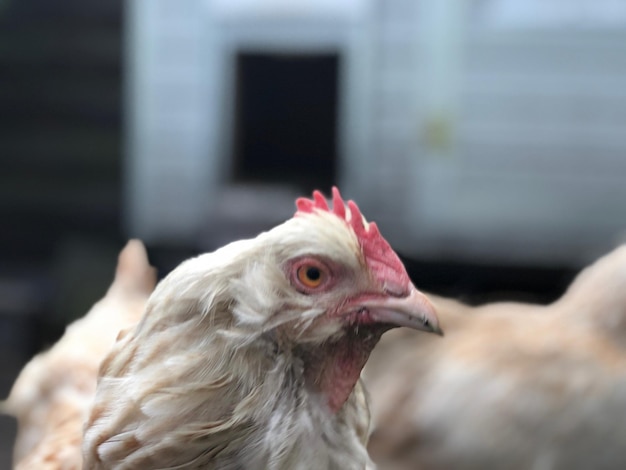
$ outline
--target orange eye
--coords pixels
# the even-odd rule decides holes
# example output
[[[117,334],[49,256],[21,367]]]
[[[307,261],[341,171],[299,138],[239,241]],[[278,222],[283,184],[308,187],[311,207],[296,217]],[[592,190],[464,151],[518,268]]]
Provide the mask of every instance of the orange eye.
[[[316,288],[321,284],[324,279],[324,273],[319,267],[312,265],[301,265],[297,270],[297,276],[299,281],[305,286],[311,288]]]

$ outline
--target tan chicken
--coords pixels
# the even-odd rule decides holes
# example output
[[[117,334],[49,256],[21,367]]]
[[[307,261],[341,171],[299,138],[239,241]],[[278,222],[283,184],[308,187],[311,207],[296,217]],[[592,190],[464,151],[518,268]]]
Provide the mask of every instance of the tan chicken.
[[[332,209],[319,191],[310,199],[298,199],[295,217],[253,239],[234,242],[214,252],[184,262],[159,283],[149,299],[139,323],[122,335],[101,363],[94,401],[95,364],[130,317],[115,318],[94,312],[69,330],[66,336],[43,360],[64,351],[68,342],[82,349],[61,355],[66,362],[55,375],[66,374],[62,396],[68,406],[56,407],[55,381],[45,390],[45,413],[27,414],[41,398],[25,399],[34,387],[17,384],[9,402],[23,421],[45,423],[41,433],[19,451],[30,462],[22,468],[45,468],[39,464],[63,456],[70,465],[49,468],[77,468],[79,463],[77,422],[83,423],[85,409],[92,402],[83,437],[83,469],[271,469],[343,470],[373,468],[365,447],[369,433],[369,414],[365,393],[359,381],[362,368],[382,334],[397,325],[440,334],[437,317],[428,299],[413,286],[400,260],[374,224],[366,221],[353,201],[345,203],[334,187]],[[34,384],[49,369],[36,361],[24,373]],[[84,361],[90,365],[86,377],[72,375]],[[139,305],[144,302],[146,289],[137,289]]]
[[[253,239],[234,242],[216,251],[184,262],[157,286],[136,329],[119,341],[102,365],[94,407],[87,422],[83,448],[86,469],[332,469],[343,470],[372,468],[366,449],[370,418],[359,378],[363,366],[383,332],[398,325],[439,333],[436,316],[427,298],[414,287],[397,255],[382,237],[374,223],[367,223],[352,200],[346,204],[334,187],[332,210],[318,191],[312,199],[298,199],[295,217]]]
[[[626,468],[626,247],[621,247],[598,261],[580,274],[561,299],[547,306],[506,303],[496,303],[474,308],[447,299],[431,296],[447,336],[437,341],[413,337],[400,330],[388,333],[373,353],[364,375],[371,397],[374,427],[369,450],[381,469],[442,469],[451,470],[516,469],[605,470]]]
[[[11,391],[9,398],[3,405],[3,411],[15,415],[18,420],[18,433],[14,453],[15,468],[21,470],[82,469],[81,447],[83,426],[95,394],[97,373],[101,361],[113,345],[120,330],[136,324],[143,312],[146,301],[156,282],[156,271],[149,266],[145,250],[141,242],[135,240],[129,242],[120,255],[114,281],[103,299],[96,303],[86,316],[70,325],[61,339],[52,349],[33,358],[22,371]]]

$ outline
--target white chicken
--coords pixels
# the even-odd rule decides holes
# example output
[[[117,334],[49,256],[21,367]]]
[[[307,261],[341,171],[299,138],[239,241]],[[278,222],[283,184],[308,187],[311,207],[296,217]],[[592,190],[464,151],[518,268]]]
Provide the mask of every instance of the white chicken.
[[[413,286],[400,260],[380,234],[374,223],[367,223],[352,200],[346,205],[334,187],[332,211],[319,191],[314,193],[314,200],[298,199],[295,217],[256,238],[235,242],[217,251],[184,262],[158,285],[137,328],[120,340],[102,364],[95,403],[87,423],[83,449],[86,469],[145,469],[168,468],[247,469],[361,469],[372,466],[366,450],[370,419],[363,390],[358,383],[362,368],[383,332],[397,325],[439,333],[435,313],[425,296]]]
[[[365,449],[369,433],[369,413],[364,391],[359,381],[361,370],[383,332],[398,325],[440,334],[436,315],[427,298],[414,287],[397,255],[380,234],[375,224],[366,221],[353,201],[345,203],[334,187],[332,210],[320,192],[314,192],[314,199],[298,199],[295,217],[256,238],[234,242],[214,252],[184,262],[159,283],[148,301],[140,323],[121,335],[109,353],[90,351],[93,336],[122,329],[126,322],[98,325],[79,343],[87,353],[105,357],[100,366],[97,389],[85,426],[82,445],[84,469],[323,469],[351,470],[374,467]],[[72,413],[71,444],[63,449],[77,462],[76,443],[81,439],[74,425],[81,420],[84,400],[93,399],[96,372],[85,378],[78,411]],[[60,434],[61,421],[45,423],[44,435]],[[62,372],[71,375],[73,363]]]

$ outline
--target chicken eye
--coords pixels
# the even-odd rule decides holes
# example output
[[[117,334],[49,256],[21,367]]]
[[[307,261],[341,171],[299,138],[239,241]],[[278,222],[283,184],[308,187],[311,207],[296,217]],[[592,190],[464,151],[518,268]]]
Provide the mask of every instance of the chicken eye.
[[[322,283],[324,274],[319,267],[310,265],[303,265],[298,268],[297,273],[298,280],[305,286],[311,288],[317,287]]]

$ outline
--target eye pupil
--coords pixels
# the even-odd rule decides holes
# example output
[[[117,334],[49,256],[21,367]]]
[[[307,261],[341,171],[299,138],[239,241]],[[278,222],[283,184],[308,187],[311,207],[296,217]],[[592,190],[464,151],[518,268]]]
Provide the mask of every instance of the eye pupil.
[[[324,284],[327,279],[327,271],[322,267],[312,263],[307,263],[299,266],[296,272],[296,281],[299,285],[309,289],[316,289]]]
[[[328,270],[323,266],[318,266],[319,263],[313,262],[304,262],[296,270],[294,279],[296,283],[296,285],[304,289],[319,289],[327,285],[328,279]]]
[[[306,269],[306,277],[312,281],[316,281],[320,279],[321,275],[321,273],[319,269],[315,267],[310,267]]]

